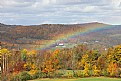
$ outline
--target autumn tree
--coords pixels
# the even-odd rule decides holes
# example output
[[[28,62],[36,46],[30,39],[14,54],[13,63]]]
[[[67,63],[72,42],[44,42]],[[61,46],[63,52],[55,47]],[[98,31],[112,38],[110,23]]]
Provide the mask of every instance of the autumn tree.
[[[117,64],[118,63],[110,62],[108,66],[107,70],[109,74],[109,75],[115,77],[113,76],[118,76],[119,74],[119,70]]]

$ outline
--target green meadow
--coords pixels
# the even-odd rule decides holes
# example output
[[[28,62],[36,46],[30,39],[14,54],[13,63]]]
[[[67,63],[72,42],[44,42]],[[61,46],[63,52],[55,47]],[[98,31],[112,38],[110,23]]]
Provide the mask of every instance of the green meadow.
[[[50,78],[43,79],[29,80],[30,81],[121,81],[121,78],[113,78],[99,77],[92,77],[88,78],[84,78],[70,79],[48,79]]]

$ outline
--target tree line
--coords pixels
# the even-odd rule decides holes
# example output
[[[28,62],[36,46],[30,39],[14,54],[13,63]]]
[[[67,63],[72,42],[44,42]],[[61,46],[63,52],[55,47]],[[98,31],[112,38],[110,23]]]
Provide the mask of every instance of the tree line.
[[[102,76],[117,77],[121,77],[121,45],[119,45],[112,47],[107,50],[101,50],[90,48],[86,45],[83,44],[79,45],[78,45],[72,48],[57,49],[51,50],[46,50],[40,51],[23,49],[18,51],[16,50],[9,50],[5,48],[1,48],[0,51],[0,57],[1,63],[0,61],[1,69],[1,75],[5,77],[9,77],[9,79],[12,77],[17,75],[23,72],[27,72],[30,76],[36,77],[33,75],[36,75],[42,77],[64,77],[81,77],[98,76]],[[72,74],[71,72],[67,72],[67,76],[62,73],[62,70],[67,71],[72,71]],[[41,74],[37,74],[40,72],[41,70]],[[15,80],[17,81],[16,78]],[[17,80],[20,81],[22,80]]]

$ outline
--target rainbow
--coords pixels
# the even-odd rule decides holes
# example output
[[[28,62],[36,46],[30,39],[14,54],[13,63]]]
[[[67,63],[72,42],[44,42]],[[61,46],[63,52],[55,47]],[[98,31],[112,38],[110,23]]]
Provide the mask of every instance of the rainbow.
[[[100,25],[102,26],[98,25],[93,26],[95,25],[91,26],[89,26],[87,27],[81,28],[78,30],[74,32],[70,32],[65,35],[60,36],[60,35],[55,38],[54,40],[50,40],[49,42],[42,46],[35,48],[37,50],[41,50],[50,48],[52,45],[56,44],[61,41],[68,40],[66,39],[72,38],[79,35],[84,35],[92,32],[96,32],[101,31],[107,29],[113,28],[116,26],[112,25]]]

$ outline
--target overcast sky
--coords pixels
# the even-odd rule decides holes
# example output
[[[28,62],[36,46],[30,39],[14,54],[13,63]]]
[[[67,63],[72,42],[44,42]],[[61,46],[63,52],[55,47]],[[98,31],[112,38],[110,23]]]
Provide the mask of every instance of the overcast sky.
[[[64,24],[71,24],[93,22],[99,22],[111,24],[121,24],[121,0],[0,0],[0,23],[11,24],[28,25],[46,24],[50,23],[54,24],[58,23],[59,24],[63,23]]]

